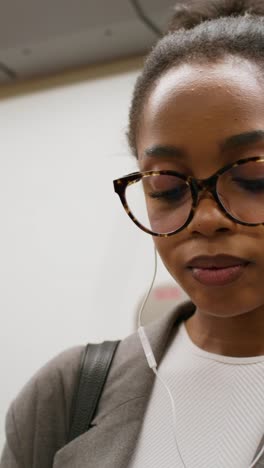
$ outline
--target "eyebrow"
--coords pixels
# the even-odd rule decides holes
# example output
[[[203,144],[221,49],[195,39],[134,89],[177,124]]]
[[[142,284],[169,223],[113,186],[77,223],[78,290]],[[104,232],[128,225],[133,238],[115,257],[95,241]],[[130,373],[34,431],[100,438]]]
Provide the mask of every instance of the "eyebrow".
[[[264,142],[264,130],[256,130],[231,136],[227,138],[223,141],[219,143],[219,147],[221,154],[225,153],[232,150],[247,147],[260,142]],[[148,157],[173,157],[181,159],[186,158],[187,152],[181,147],[170,145],[166,146],[160,145],[154,145],[154,146],[147,148],[144,153]]]

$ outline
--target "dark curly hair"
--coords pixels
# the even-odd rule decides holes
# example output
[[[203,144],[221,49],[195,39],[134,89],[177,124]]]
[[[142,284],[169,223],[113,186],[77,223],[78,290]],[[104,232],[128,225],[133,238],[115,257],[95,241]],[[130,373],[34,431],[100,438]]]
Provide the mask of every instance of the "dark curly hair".
[[[166,34],[156,45],[146,59],[142,72],[137,80],[134,90],[129,115],[129,125],[127,135],[129,145],[133,154],[137,157],[136,141],[143,105],[145,101],[159,77],[170,68],[185,63],[193,63],[216,62],[228,54],[251,60],[259,66],[260,75],[264,78],[264,0],[179,0],[176,4],[173,15]]]

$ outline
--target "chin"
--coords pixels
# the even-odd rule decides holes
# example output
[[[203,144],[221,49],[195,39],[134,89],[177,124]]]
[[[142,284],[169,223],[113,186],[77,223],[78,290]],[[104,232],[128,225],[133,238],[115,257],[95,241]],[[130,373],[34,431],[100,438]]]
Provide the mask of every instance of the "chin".
[[[259,301],[258,301],[254,290],[251,295],[249,291],[236,291],[236,293],[227,293],[222,287],[209,289],[208,287],[206,292],[201,288],[193,289],[195,288],[185,289],[191,300],[196,306],[196,308],[205,314],[217,317],[221,317],[230,318],[235,317],[252,312],[260,308],[264,308],[264,298],[259,298]]]

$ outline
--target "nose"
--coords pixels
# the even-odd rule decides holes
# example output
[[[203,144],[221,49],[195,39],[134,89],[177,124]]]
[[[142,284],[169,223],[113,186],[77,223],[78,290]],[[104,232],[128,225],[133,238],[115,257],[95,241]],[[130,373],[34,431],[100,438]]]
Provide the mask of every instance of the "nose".
[[[217,202],[211,193],[207,191],[203,191],[199,197],[198,203],[195,208],[195,212],[193,218],[187,227],[187,230],[192,234],[200,234],[206,237],[210,237],[214,236],[218,232],[224,232],[233,231],[237,229],[237,224],[226,216],[225,212],[221,209]]]

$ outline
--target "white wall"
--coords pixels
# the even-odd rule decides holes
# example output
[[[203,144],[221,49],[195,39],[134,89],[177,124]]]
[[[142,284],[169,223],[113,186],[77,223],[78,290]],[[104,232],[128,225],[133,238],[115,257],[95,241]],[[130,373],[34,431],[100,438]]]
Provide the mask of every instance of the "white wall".
[[[78,80],[61,80],[60,87],[45,86],[45,81],[38,87],[25,85],[25,95],[22,88],[0,101],[0,301],[1,318],[0,339],[1,394],[0,407],[0,451],[4,442],[4,418],[8,406],[22,386],[39,367],[56,354],[68,347],[83,343],[124,337],[133,330],[135,310],[150,281],[153,264],[153,250],[151,237],[137,229],[124,212],[112,186],[112,179],[137,169],[136,162],[129,154],[125,136],[129,103],[133,86],[138,73],[138,64],[131,71],[131,64],[119,74],[120,66],[113,65],[110,71],[104,67]],[[158,281],[170,278],[162,267],[158,275]]]

